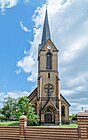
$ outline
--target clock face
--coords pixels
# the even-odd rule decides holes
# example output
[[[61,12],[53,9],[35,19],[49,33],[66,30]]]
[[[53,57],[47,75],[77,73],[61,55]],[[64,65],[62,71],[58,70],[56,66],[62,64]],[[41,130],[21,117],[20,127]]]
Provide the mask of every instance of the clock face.
[[[48,44],[47,49],[51,49],[51,46],[49,45]]]
[[[54,89],[54,86],[51,84],[46,84],[44,87],[45,92],[48,93],[52,93]]]

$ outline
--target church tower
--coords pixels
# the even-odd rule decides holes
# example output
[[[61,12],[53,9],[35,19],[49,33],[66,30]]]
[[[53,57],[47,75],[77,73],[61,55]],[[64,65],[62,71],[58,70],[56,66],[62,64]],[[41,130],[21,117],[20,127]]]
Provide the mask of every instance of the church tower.
[[[41,44],[39,45],[38,60],[38,93],[37,110],[37,114],[39,114],[41,119],[41,122],[50,123],[59,123],[61,120],[61,110],[60,93],[60,81],[58,77],[58,50],[51,40],[51,36],[50,31],[48,19],[47,8],[46,11],[45,17],[43,30]]]
[[[58,68],[58,50],[54,44],[51,39],[50,29],[49,26],[47,9],[46,8],[46,12],[44,21],[42,37],[41,44],[39,45],[38,52],[38,87],[28,96],[29,100],[34,106],[36,110],[36,112],[40,119],[40,122],[43,124],[60,124],[62,120],[63,121],[68,121],[69,119],[69,107],[70,105],[66,100],[60,93],[60,82]]]

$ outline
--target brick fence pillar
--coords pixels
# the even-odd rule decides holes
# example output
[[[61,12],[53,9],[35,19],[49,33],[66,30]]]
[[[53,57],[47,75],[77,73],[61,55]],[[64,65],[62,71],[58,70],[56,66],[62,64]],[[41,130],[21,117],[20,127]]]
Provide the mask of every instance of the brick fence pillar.
[[[84,112],[80,112],[82,113],[79,113],[77,118],[78,124],[79,138],[79,140],[88,140],[88,113]]]
[[[25,117],[24,115],[20,117],[20,140],[25,140],[25,128],[27,125],[27,120],[26,115]]]

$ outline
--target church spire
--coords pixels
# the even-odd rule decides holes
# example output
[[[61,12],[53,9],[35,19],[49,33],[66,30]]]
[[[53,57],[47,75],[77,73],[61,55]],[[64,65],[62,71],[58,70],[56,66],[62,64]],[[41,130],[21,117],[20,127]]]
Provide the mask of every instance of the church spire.
[[[51,38],[49,24],[48,19],[47,6],[46,9],[45,18],[43,28],[42,38],[40,46],[42,49],[42,47],[46,42],[47,40]]]

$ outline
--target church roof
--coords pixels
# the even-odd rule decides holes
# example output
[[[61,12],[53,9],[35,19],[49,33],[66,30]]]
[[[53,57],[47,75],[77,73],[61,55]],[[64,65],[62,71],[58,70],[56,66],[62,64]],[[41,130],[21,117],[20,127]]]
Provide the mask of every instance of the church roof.
[[[46,43],[48,39],[51,39],[50,31],[48,18],[47,7],[46,10],[45,17],[44,21],[43,30],[41,44],[39,45],[40,49],[41,49],[45,43]]]
[[[50,43],[51,44],[52,44],[58,53],[58,51],[59,51],[56,47],[51,39],[49,38],[42,47],[43,50],[44,45],[47,44],[48,40]],[[41,50],[40,49],[40,51],[41,51]]]
[[[60,92],[60,96],[66,101],[69,106],[71,106],[67,100],[63,97],[61,93]]]
[[[35,97],[37,96],[38,91],[38,87],[36,87],[33,91],[28,97],[29,98],[29,102],[31,102],[34,98]],[[63,94],[60,94],[60,95],[66,102],[69,106],[71,106],[67,100],[61,95]],[[46,105],[49,101],[48,99],[46,103],[44,106],[46,106]]]
[[[34,99],[35,96],[37,96],[37,92],[38,88],[36,87],[28,97],[30,102]]]
[[[48,99],[41,110],[43,110],[46,106],[46,104],[47,106],[50,101],[52,105],[57,111],[59,111],[55,104],[54,103],[50,98],[49,101]]]

